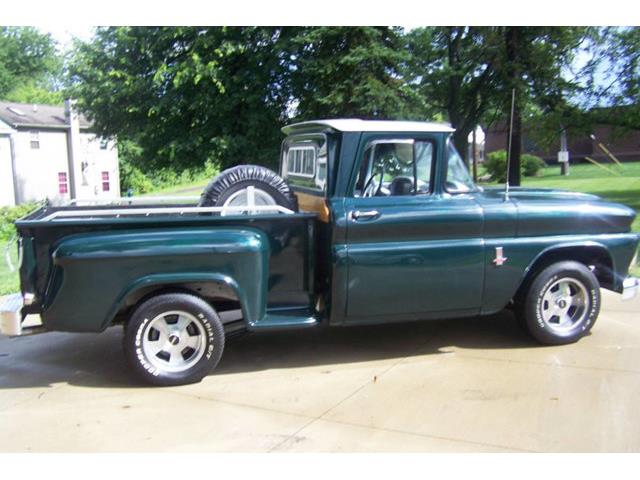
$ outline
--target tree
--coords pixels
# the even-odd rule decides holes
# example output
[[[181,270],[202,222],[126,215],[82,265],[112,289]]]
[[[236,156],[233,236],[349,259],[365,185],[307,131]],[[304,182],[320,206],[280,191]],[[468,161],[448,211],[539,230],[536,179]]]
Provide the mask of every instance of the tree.
[[[292,102],[296,105],[295,118],[301,120],[315,118],[354,117],[371,119],[380,118],[388,119],[408,117],[416,114],[412,107],[413,92],[400,75],[400,65],[408,59],[408,54],[402,47],[401,30],[389,27],[310,27],[297,29],[297,34],[291,40],[291,55],[290,74],[292,93]]]
[[[44,34],[32,27],[0,27],[0,98],[15,101],[26,101],[30,102],[44,100],[48,103],[53,101],[57,104],[61,98],[55,94],[55,77],[60,74],[62,63],[56,52],[56,44],[49,34]]]
[[[407,78],[422,100],[422,110],[428,112],[430,106],[432,110],[444,112],[456,131],[453,138],[457,148],[463,156],[467,155],[467,139],[470,132],[478,125],[498,99],[496,64],[502,52],[502,46],[499,42],[500,37],[495,27],[431,27],[415,29],[407,34],[406,41],[410,57],[404,72]]]
[[[287,33],[281,28],[119,27],[99,28],[92,42],[78,44],[70,68],[70,94],[78,98],[80,107],[94,122],[94,127],[100,134],[138,142],[145,152],[140,157],[146,168],[165,167],[180,168],[202,165],[209,159],[224,166],[239,163],[273,164],[277,159],[280,141],[279,128],[284,124],[286,108],[290,97],[282,78],[286,65],[280,45]]]
[[[505,112],[510,112],[512,92],[515,92],[513,127],[509,134],[512,140],[510,153],[511,161],[509,176],[509,184],[520,185],[520,165],[523,112],[529,104],[534,105],[542,115],[561,115],[569,108],[567,99],[582,89],[579,76],[566,75],[581,44],[593,34],[592,29],[585,27],[499,27],[504,44],[500,61],[496,64],[497,80],[502,97],[502,107]]]

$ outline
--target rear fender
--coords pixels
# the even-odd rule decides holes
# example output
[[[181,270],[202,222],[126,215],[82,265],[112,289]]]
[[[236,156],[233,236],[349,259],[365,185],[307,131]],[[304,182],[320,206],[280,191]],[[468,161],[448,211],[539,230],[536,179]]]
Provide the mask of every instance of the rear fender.
[[[252,303],[246,289],[240,286],[237,281],[227,275],[215,273],[186,272],[177,274],[153,274],[138,279],[133,282],[126,288],[122,292],[107,315],[105,323],[100,329],[104,329],[111,325],[117,314],[122,311],[127,304],[127,299],[138,297],[140,292],[144,292],[150,289],[154,291],[175,287],[179,288],[185,284],[202,283],[222,284],[233,291],[240,304],[244,320],[257,317],[261,319],[260,306]]]
[[[95,332],[103,330],[110,325],[131,294],[149,286],[167,287],[193,282],[221,282],[233,290],[240,301],[246,322],[256,322],[265,316],[268,279],[269,239],[264,233],[257,229],[224,227],[218,228],[185,227],[180,229],[154,229],[99,232],[69,236],[62,240],[53,253],[53,268],[48,283],[42,315],[44,325],[50,330]]]

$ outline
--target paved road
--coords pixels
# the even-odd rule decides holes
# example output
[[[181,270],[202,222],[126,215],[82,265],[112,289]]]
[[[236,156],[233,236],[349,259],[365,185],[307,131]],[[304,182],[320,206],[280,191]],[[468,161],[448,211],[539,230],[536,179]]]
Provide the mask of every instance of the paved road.
[[[488,318],[366,328],[340,329],[246,336],[229,344],[219,369],[198,385],[160,389],[141,387],[129,381],[121,353],[121,329],[114,328],[101,335],[51,333],[12,339],[0,336],[0,451],[636,451],[640,451],[640,299],[624,304],[607,293],[603,312],[591,335],[573,346],[539,347],[518,329],[508,312]]]

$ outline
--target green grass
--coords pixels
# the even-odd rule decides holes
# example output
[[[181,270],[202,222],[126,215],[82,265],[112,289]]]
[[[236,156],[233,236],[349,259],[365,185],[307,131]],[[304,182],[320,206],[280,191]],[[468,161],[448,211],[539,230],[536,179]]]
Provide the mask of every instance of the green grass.
[[[162,196],[166,195],[185,196],[199,196],[205,186],[209,183],[211,179],[203,179],[196,181],[177,185],[147,193],[143,196]]]
[[[20,291],[19,290],[19,281],[17,272],[11,272],[6,262],[5,255],[7,242],[3,240],[0,244],[0,296]],[[17,265],[17,253],[14,242],[10,247],[10,255],[15,268]]]

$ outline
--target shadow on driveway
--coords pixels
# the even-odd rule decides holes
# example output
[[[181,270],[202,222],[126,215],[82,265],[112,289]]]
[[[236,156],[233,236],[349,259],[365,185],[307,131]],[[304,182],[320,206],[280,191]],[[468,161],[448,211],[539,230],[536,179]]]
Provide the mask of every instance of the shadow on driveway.
[[[313,366],[326,366],[329,371],[332,365],[354,363],[429,354],[437,355],[447,353],[451,347],[474,349],[504,349],[533,347],[538,346],[519,328],[511,312],[505,311],[496,315],[484,317],[408,323],[364,327],[324,328],[246,335],[227,342],[221,363],[211,376],[274,369]],[[55,332],[19,338],[0,337],[0,389],[16,388],[45,387],[61,382],[86,387],[138,388],[145,387],[129,375],[122,350],[122,327],[114,327],[101,334],[75,334]]]

